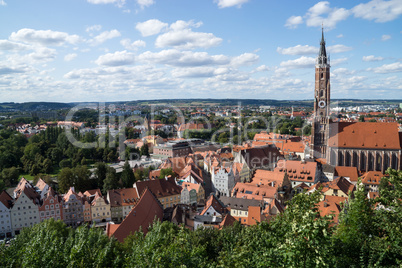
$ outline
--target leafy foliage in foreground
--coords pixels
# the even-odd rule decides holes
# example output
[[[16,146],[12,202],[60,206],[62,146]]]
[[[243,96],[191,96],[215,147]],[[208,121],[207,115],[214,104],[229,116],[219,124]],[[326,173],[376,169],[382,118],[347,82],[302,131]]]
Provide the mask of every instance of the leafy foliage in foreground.
[[[30,228],[26,228],[9,247],[0,246],[0,267],[7,267],[376,267],[400,267],[402,263],[402,171],[388,170],[389,177],[383,179],[380,188],[381,197],[373,201],[367,200],[363,188],[358,188],[352,201],[345,205],[344,211],[340,216],[340,223],[336,226],[332,226],[330,217],[320,217],[315,204],[320,198],[318,191],[311,195],[300,194],[294,197],[285,212],[269,223],[264,222],[252,227],[244,227],[239,224],[219,230],[215,229],[199,229],[195,231],[167,222],[155,222],[146,236],[141,231],[126,239],[123,244],[106,237],[101,230],[83,226],[76,229],[67,228],[64,223],[49,220]]]

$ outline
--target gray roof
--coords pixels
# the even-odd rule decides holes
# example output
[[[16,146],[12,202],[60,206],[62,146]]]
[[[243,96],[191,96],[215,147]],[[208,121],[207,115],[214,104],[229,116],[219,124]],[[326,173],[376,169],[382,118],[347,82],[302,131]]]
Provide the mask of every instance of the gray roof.
[[[226,207],[230,207],[232,209],[244,210],[248,210],[248,207],[251,206],[263,206],[263,202],[262,200],[246,199],[242,198],[228,197],[223,196],[219,198],[221,199],[220,200]]]

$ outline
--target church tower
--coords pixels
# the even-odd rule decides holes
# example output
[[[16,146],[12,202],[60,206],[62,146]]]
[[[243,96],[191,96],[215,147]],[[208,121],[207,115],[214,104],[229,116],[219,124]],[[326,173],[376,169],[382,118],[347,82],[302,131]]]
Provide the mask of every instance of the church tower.
[[[330,105],[330,61],[328,56],[327,58],[323,29],[322,30],[322,38],[320,44],[320,48],[315,67],[315,80],[314,103],[314,109],[312,133],[311,155],[315,158],[322,158],[327,159],[327,147],[329,135]]]

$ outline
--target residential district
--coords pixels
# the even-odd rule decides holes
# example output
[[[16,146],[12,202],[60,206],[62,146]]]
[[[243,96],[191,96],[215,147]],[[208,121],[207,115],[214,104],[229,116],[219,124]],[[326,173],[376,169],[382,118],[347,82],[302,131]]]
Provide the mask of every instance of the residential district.
[[[2,239],[18,235],[22,229],[51,218],[64,221],[68,226],[76,227],[85,224],[94,228],[103,228],[107,235],[121,241],[140,229],[145,233],[154,220],[169,221],[193,230],[200,228],[222,228],[237,222],[248,226],[270,220],[286,210],[287,204],[295,194],[310,194],[319,190],[323,195],[317,206],[321,215],[332,215],[335,225],[344,202],[353,197],[353,192],[359,187],[363,187],[369,199],[377,197],[381,178],[385,176],[388,168],[400,170],[402,163],[402,136],[401,127],[402,111],[400,107],[369,106],[331,107],[330,96],[330,63],[327,57],[324,36],[322,36],[315,69],[314,108],[310,109],[305,107],[241,106],[188,105],[176,106],[164,104],[150,105],[122,105],[88,108],[81,117],[94,112],[100,114],[98,121],[80,121],[77,114],[69,120],[34,123],[11,121],[3,124],[3,128],[16,130],[31,139],[51,129],[73,134],[74,138],[83,141],[85,137],[104,138],[106,151],[97,158],[102,160],[119,175],[128,164],[133,174],[143,172],[131,185],[118,184],[113,189],[101,188],[77,190],[78,186],[72,183],[66,187],[56,176],[50,180],[39,178],[34,182],[22,177],[16,186],[11,185],[0,194],[0,231]],[[66,160],[62,153],[59,167],[72,167],[74,161],[85,165],[92,160],[82,156],[77,160]],[[26,171],[34,175],[39,174],[40,167],[32,164],[38,156],[34,155],[33,159],[24,158],[24,164],[29,166]],[[55,118],[60,111],[36,112],[35,118]],[[91,180],[96,180],[96,166],[89,169]]]

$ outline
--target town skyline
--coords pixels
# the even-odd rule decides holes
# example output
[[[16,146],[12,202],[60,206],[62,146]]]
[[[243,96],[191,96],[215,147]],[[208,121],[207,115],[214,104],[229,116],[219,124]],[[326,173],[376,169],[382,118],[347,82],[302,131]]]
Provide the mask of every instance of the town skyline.
[[[30,102],[34,101],[61,102],[116,101],[162,99],[259,99],[292,100],[313,99],[314,85],[313,69],[318,51],[322,24],[331,60],[331,94],[333,99],[400,99],[402,64],[398,49],[402,36],[400,26],[401,4],[396,1],[363,1],[359,3],[312,1],[300,3],[278,3],[241,0],[221,1],[205,1],[201,3],[187,3],[183,1],[139,1],[94,0],[71,2],[59,2],[43,1],[39,3],[1,0],[0,5],[0,21],[3,26],[0,36],[0,90],[3,102]]]

